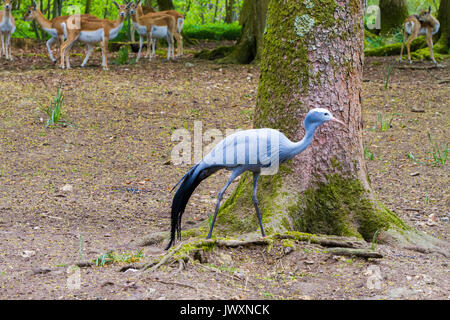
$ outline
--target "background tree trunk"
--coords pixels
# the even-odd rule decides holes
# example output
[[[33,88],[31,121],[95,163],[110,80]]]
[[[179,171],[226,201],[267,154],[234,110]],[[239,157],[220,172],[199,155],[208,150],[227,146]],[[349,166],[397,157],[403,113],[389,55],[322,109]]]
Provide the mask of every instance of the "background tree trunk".
[[[157,11],[172,10],[174,9],[174,6],[172,0],[157,0],[158,8],[159,10]]]
[[[267,127],[279,129],[294,141],[299,141],[304,135],[303,119],[310,108],[321,107],[326,108],[347,124],[345,129],[333,123],[326,123],[318,129],[311,145],[302,153],[281,167],[276,175],[262,176],[258,188],[258,198],[267,234],[292,230],[313,233],[362,237],[370,242],[377,229],[387,239],[405,239],[414,233],[393,213],[384,207],[376,198],[370,186],[363,154],[361,131],[361,100],[363,61],[363,25],[361,0],[347,0],[337,3],[333,0],[297,0],[280,2],[272,0],[269,5],[266,31],[261,62],[261,73],[254,123],[254,127]],[[216,226],[220,235],[248,232],[260,232],[251,199],[252,189],[252,177],[248,174],[243,176],[237,188],[221,208]]]
[[[226,0],[225,19],[224,18],[225,23],[229,24],[233,22],[233,14],[234,0]]]
[[[228,55],[222,59],[219,60],[219,63],[249,63],[260,58],[263,45],[264,31],[266,22],[267,8],[269,0],[245,0],[241,11],[240,22],[242,29],[241,35],[234,50]]]
[[[85,13],[85,14],[89,14],[90,12],[91,4],[91,0],[86,0]]]
[[[450,0],[441,0],[437,18],[440,23],[440,36],[435,48],[436,52],[446,54],[450,54]]]
[[[381,15],[381,28],[380,33],[385,34],[389,33],[392,29],[396,27],[400,27],[404,21],[409,15],[406,0],[380,0],[379,4]]]

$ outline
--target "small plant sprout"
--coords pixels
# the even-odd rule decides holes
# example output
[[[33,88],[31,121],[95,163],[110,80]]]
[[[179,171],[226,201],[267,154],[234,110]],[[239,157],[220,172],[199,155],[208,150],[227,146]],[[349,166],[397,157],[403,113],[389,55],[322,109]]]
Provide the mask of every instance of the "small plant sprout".
[[[390,117],[391,118],[384,118],[379,112],[377,116],[377,121],[374,129],[377,129],[382,132],[386,131],[392,127],[392,123],[394,118],[394,114],[392,113]]]
[[[47,119],[46,127],[55,127],[59,124],[63,125],[64,126],[73,126],[67,121],[63,120],[62,112],[62,108],[64,103],[64,97],[60,88],[58,86],[56,95],[53,99],[53,100],[48,108],[42,107],[42,108],[49,117],[48,121]]]
[[[447,157],[449,149],[448,143],[444,144],[440,144],[432,140],[430,132],[428,132],[428,137],[430,142],[432,146],[432,152],[428,152],[432,155],[432,160],[433,164],[438,165],[445,165],[447,160]]]
[[[117,65],[134,64],[135,64],[136,60],[135,58],[131,59],[129,59],[129,53],[130,51],[129,46],[122,46],[119,50],[117,54],[117,58],[114,60],[113,64]]]
[[[384,85],[385,90],[389,88],[388,87],[390,75],[392,71],[392,66],[393,65],[389,64],[387,70],[387,72]]]
[[[142,249],[136,253],[125,253],[119,254],[115,252],[112,251],[102,255],[92,261],[97,265],[95,266],[104,266],[108,264],[119,263],[132,263],[137,262],[143,259],[144,257],[143,249]]]
[[[364,148],[364,155],[366,160],[374,160],[374,154],[371,152],[365,147]]]

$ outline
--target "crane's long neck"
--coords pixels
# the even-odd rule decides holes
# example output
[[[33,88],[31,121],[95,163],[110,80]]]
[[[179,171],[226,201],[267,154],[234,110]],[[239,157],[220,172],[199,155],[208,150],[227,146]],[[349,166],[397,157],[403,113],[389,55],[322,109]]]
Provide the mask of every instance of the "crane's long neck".
[[[305,135],[301,141],[297,142],[293,142],[289,152],[288,157],[289,159],[300,153],[306,149],[310,144],[312,141],[314,137],[314,133],[316,129],[318,126],[313,124],[313,125],[306,127],[306,131]]]

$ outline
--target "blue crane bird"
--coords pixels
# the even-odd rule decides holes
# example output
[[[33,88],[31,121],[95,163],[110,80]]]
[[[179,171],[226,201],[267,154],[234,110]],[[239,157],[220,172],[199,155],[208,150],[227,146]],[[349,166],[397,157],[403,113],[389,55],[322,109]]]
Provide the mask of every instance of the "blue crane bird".
[[[223,188],[219,191],[215,211],[207,239],[211,238],[215,221],[219,210],[223,194],[234,179],[246,171],[253,172],[253,192],[252,199],[260,225],[262,236],[265,237],[260,210],[258,206],[257,191],[258,179],[261,173],[268,174],[275,173],[279,165],[305,150],[311,142],[315,131],[319,126],[328,121],[334,121],[344,125],[342,121],[336,119],[328,110],[321,108],[316,108],[309,111],[305,118],[304,123],[306,134],[300,142],[292,142],[282,133],[277,130],[267,128],[246,130],[237,132],[228,136],[222,140],[199,162],[190,169],[178,182],[172,190],[179,186],[174,196],[171,211],[171,230],[170,241],[166,249],[167,250],[174,244],[176,236],[181,239],[181,219],[190,197],[197,186],[205,179],[217,171],[224,168],[233,172]]]

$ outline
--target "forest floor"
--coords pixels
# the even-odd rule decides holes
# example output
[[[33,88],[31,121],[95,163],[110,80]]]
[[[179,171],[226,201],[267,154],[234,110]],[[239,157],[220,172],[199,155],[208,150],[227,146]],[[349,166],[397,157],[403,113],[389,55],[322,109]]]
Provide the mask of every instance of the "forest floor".
[[[227,129],[251,128],[259,75],[258,67],[251,65],[218,65],[213,62],[195,59],[190,52],[182,59],[170,63],[159,57],[150,63],[143,58],[137,65],[112,65],[116,52],[110,55],[110,72],[100,68],[100,53],[94,53],[86,69],[79,68],[82,57],[78,54],[71,58],[74,69],[62,71],[49,62],[43,45],[39,49],[15,51],[15,61],[8,63],[0,59],[0,299],[448,299],[450,294],[449,259],[440,253],[428,253],[381,244],[375,248],[385,256],[377,260],[333,256],[322,246],[305,243],[294,243],[294,250],[288,250],[278,241],[269,249],[265,246],[219,248],[206,254],[204,263],[187,263],[184,270],[178,271],[178,264],[163,267],[152,273],[120,270],[127,262],[117,262],[101,267],[94,266],[75,270],[68,267],[81,260],[92,260],[110,251],[139,258],[139,250],[147,259],[164,254],[163,244],[142,247],[138,244],[145,235],[170,229],[171,187],[182,177],[189,165],[177,166],[169,162],[172,149],[178,142],[171,140],[174,129],[187,128],[192,134],[195,121],[201,121],[203,133],[210,129],[218,129],[224,135]],[[439,68],[428,69],[430,62],[415,62],[412,68],[402,69],[391,58],[366,58],[364,71],[363,108],[363,138],[371,184],[382,202],[411,226],[449,243],[449,165],[438,165],[433,161],[431,139],[441,144],[448,143],[450,95],[450,76],[450,61],[444,61]],[[184,217],[185,228],[207,218],[214,209],[216,194],[227,178],[228,172],[221,172],[203,182],[192,197]],[[49,104],[60,84],[64,95],[63,113],[73,126],[46,128],[47,116],[41,107]],[[389,63],[393,67],[386,90],[385,80]],[[70,286],[77,281],[72,275],[79,275],[80,286]],[[381,126],[381,120],[392,123],[390,128]]]

